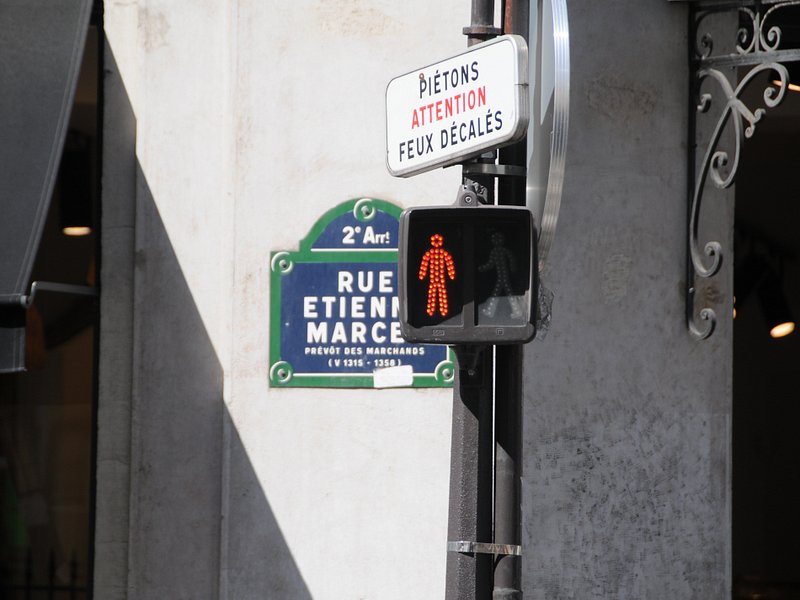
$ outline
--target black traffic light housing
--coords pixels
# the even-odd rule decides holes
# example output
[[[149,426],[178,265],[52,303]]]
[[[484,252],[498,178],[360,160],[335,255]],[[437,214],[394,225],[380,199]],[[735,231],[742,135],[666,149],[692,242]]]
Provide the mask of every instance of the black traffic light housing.
[[[448,344],[504,344],[529,342],[534,336],[537,293],[537,264],[534,222],[531,212],[525,207],[484,205],[475,207],[419,207],[405,210],[400,217],[399,286],[401,335],[406,341]]]

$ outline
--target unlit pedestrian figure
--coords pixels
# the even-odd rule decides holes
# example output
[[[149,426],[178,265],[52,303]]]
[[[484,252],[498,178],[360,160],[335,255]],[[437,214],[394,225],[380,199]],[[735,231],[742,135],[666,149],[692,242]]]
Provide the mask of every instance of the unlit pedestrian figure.
[[[511,284],[511,273],[516,271],[516,262],[512,253],[505,245],[504,235],[500,232],[494,232],[491,237],[492,246],[487,262],[477,268],[481,273],[492,270],[496,271],[496,280],[487,305],[480,311],[485,315],[491,317],[495,315],[500,296],[507,296],[511,309],[511,317],[516,318],[522,317],[523,313],[520,299],[513,295]]]
[[[426,311],[429,316],[433,316],[438,305],[440,315],[445,317],[448,313],[448,302],[445,284],[445,272],[451,281],[455,279],[455,266],[451,254],[446,250],[442,248],[444,238],[439,234],[435,234],[430,237],[432,247],[423,256],[418,275],[419,280],[424,280],[427,274],[430,279]]]

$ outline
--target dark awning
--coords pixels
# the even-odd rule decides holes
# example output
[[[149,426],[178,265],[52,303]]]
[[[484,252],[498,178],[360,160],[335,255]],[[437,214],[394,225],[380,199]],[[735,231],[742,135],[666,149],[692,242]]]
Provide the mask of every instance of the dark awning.
[[[25,329],[27,296],[30,276],[54,186],[69,120],[91,12],[92,0],[0,0],[0,372],[20,371],[25,367]]]

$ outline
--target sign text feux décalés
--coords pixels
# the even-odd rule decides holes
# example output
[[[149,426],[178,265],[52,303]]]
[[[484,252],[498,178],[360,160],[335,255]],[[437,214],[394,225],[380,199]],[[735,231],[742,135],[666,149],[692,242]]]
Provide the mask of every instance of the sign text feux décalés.
[[[388,84],[386,94],[387,128],[387,168],[392,175],[405,177],[439,167],[457,163],[487,150],[515,142],[526,134],[528,120],[527,45],[521,36],[505,35],[477,45],[458,55],[393,79]]]

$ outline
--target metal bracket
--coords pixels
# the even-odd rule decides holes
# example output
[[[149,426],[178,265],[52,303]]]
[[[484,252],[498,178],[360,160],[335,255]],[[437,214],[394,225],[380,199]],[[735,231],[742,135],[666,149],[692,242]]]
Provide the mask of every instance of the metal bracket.
[[[488,203],[488,191],[486,187],[478,183],[471,180],[466,180],[459,188],[455,204],[457,206],[474,207]]]
[[[463,174],[468,175],[468,174],[485,175],[500,177],[527,177],[527,170],[525,167],[513,165],[505,165],[490,163],[472,163],[463,165]]]
[[[39,281],[34,281],[31,286],[30,294],[20,296],[19,300],[21,307],[28,308],[33,303],[36,293],[40,291],[70,294],[74,295],[97,296],[98,294],[97,288],[88,286]]]
[[[466,541],[449,541],[447,544],[447,551],[452,552],[474,554],[486,554],[516,556],[521,556],[522,550],[520,545],[490,543]]]
[[[474,388],[483,386],[484,380],[484,373],[481,367],[481,361],[483,353],[487,347],[486,345],[473,345],[459,344],[452,347],[456,355],[459,372],[459,381],[461,386],[465,388]]]

